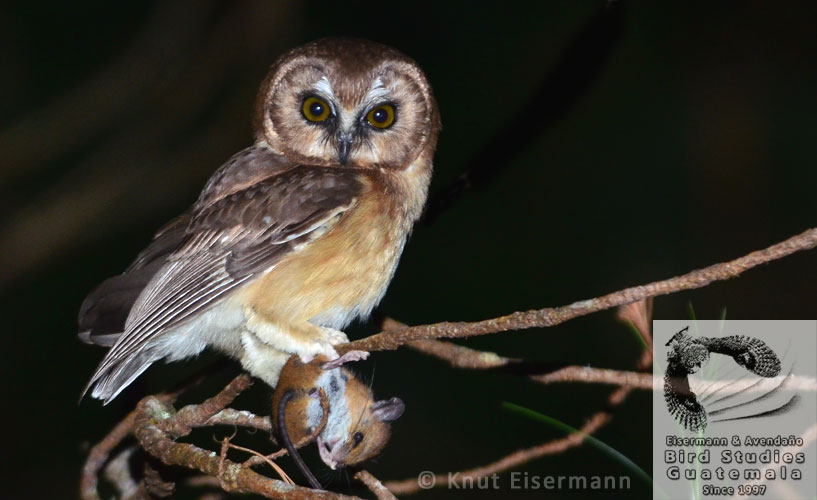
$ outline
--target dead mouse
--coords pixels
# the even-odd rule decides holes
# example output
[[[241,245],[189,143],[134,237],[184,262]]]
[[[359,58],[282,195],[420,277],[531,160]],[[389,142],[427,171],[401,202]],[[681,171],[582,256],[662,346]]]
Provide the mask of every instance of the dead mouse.
[[[403,401],[396,397],[386,400],[375,401],[371,389],[342,366],[346,362],[365,359],[369,353],[362,351],[349,351],[338,359],[327,362],[326,358],[319,357],[304,365],[297,356],[292,356],[282,369],[273,397],[272,419],[273,426],[282,444],[286,445],[293,457],[312,483],[314,477],[305,468],[292,444],[303,440],[319,425],[323,416],[318,388],[323,390],[328,401],[329,413],[326,425],[316,440],[321,458],[331,469],[360,463],[377,455],[390,439],[390,423],[402,415],[405,408]],[[285,419],[278,418],[282,412]]]

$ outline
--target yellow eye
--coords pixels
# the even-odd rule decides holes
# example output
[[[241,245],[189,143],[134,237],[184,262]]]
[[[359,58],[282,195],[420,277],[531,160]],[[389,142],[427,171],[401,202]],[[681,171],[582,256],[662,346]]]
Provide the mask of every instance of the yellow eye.
[[[326,120],[330,115],[330,106],[324,101],[317,97],[312,96],[305,99],[302,106],[302,113],[307,120],[314,122],[321,122]]]
[[[393,106],[388,104],[384,104],[371,109],[366,116],[368,123],[372,126],[379,129],[384,129],[389,127],[395,122],[395,110]]]

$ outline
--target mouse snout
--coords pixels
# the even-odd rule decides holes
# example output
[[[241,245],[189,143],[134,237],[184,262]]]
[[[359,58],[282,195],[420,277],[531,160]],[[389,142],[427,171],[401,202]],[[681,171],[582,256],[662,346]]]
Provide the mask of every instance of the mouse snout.
[[[325,440],[321,437],[318,437],[317,442],[320,457],[323,462],[332,469],[336,469],[338,462],[338,457],[337,457],[340,440],[336,438],[329,440]]]
[[[334,450],[341,443],[342,439],[338,437],[334,436],[326,437],[328,436],[318,436],[321,444],[326,450],[330,452]]]

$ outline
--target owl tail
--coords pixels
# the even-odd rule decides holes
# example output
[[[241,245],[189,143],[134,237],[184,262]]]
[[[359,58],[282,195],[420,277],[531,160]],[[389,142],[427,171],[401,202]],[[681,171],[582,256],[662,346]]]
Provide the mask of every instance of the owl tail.
[[[85,387],[80,398],[81,399],[90,391],[91,397],[102,400],[104,404],[107,404],[129,385],[155,361],[160,358],[149,352],[144,352],[127,359],[106,363],[107,357],[102,362],[92,378]]]

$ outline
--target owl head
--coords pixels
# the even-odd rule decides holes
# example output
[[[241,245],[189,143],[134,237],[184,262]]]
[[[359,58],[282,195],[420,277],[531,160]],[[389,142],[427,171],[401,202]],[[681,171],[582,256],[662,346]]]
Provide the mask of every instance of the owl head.
[[[287,52],[271,68],[261,88],[256,103],[255,124],[257,140],[298,163],[326,166],[344,166],[367,168],[406,169],[422,155],[432,156],[440,126],[437,106],[427,79],[415,62],[393,48],[364,40],[326,37]]]

